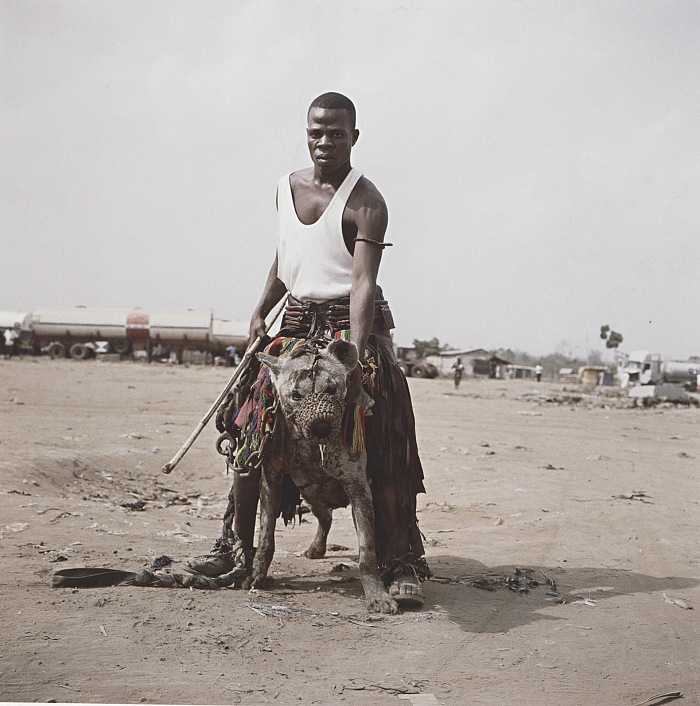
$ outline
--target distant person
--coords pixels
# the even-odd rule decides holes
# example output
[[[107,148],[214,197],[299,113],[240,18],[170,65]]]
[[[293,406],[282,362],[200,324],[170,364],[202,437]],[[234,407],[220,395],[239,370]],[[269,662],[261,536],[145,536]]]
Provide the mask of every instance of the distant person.
[[[541,365],[537,364],[535,367],[535,374],[537,382],[540,382],[541,380],[543,369]]]
[[[454,370],[454,382],[455,388],[458,388],[465,369],[461,361],[461,358],[457,358],[451,369]]]
[[[19,353],[19,333],[16,328],[8,328],[4,333],[4,340],[5,356],[8,360]]]
[[[235,346],[229,345],[226,349],[227,358],[226,359],[227,367],[235,367],[238,361],[237,350]]]

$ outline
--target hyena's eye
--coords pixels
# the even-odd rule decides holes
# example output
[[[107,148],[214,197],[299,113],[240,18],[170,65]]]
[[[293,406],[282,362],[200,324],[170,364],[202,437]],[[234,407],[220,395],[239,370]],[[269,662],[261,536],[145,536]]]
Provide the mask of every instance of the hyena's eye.
[[[301,393],[297,390],[293,390],[291,396],[293,401],[300,401],[303,397]]]
[[[337,392],[337,387],[331,385],[326,388],[325,393],[331,395],[335,395]]]

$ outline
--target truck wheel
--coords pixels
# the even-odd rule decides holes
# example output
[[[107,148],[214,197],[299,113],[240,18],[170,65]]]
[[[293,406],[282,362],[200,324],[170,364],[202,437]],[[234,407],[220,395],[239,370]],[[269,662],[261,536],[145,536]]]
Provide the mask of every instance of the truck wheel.
[[[70,357],[75,360],[84,360],[89,357],[91,352],[89,348],[83,344],[79,343],[76,343],[71,346],[69,353]]]
[[[126,354],[131,351],[131,345],[130,341],[124,339],[120,339],[112,342],[111,346],[114,351],[115,352],[121,355]]]
[[[427,370],[424,366],[420,365],[415,365],[412,369],[412,376],[418,378],[426,378],[428,374]]]
[[[411,375],[411,371],[409,366],[405,364],[401,363],[398,365],[402,372],[406,377],[410,377]]]
[[[48,354],[52,359],[56,359],[65,358],[67,353],[66,347],[63,343],[55,342],[49,345]]]

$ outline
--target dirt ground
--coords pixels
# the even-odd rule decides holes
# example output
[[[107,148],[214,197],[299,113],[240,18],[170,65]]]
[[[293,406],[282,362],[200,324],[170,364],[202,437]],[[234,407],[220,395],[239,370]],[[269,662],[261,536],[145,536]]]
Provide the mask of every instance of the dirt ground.
[[[226,368],[17,359],[0,361],[0,600],[5,648],[0,652],[0,700],[94,703],[427,705],[496,704],[632,705],[679,690],[685,704],[700,704],[699,407],[628,408],[614,390],[588,396],[571,384],[522,381],[465,380],[457,391],[449,380],[410,380],[428,494],[419,498],[419,518],[434,579],[425,584],[425,610],[377,618],[366,615],[357,573],[355,537],[349,510],[338,510],[330,539],[336,549],[316,562],[301,556],[316,528],[312,521],[286,528],[279,522],[271,590],[256,592],[123,587],[95,589],[51,589],[51,574],[67,567],[107,567],[138,571],[163,554],[180,561],[207,551],[218,534],[230,481],[213,445],[217,434],[212,423],[170,477],[159,471],[186,439],[229,377]],[[141,512],[121,506],[143,500]]]

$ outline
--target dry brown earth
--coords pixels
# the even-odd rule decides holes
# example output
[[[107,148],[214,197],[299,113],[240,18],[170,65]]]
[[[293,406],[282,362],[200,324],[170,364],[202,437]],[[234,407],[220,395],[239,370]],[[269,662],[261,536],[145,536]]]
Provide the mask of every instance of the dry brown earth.
[[[330,542],[345,547],[316,562],[300,556],[315,530],[312,523],[278,530],[274,589],[257,593],[146,588],[51,589],[50,578],[60,568],[96,565],[138,571],[163,553],[180,560],[207,550],[218,533],[229,484],[214,446],[213,424],[170,477],[159,470],[185,440],[228,378],[228,371],[217,368],[27,359],[0,361],[0,596],[5,638],[0,660],[0,700],[96,703],[425,705],[498,704],[634,705],[663,693],[683,691],[685,704],[700,704],[700,552],[698,548],[700,485],[699,408],[624,409],[617,398],[595,396],[564,402],[562,384],[466,380],[456,392],[449,380],[411,380],[428,493],[420,498],[419,518],[435,580],[426,584],[427,604],[423,612],[371,619],[363,611],[352,522],[348,511],[338,511]],[[515,567],[529,568],[541,584],[523,595],[504,587],[489,592],[472,584],[514,575]],[[560,596],[548,595],[546,576],[556,581]],[[140,513],[121,506],[140,499],[146,504]],[[331,572],[339,562],[351,566],[350,572]]]

